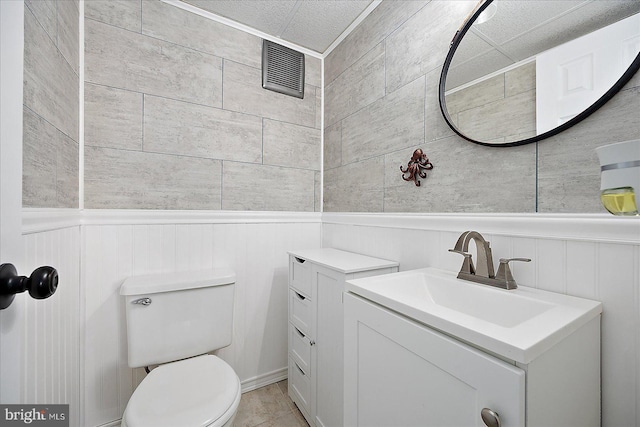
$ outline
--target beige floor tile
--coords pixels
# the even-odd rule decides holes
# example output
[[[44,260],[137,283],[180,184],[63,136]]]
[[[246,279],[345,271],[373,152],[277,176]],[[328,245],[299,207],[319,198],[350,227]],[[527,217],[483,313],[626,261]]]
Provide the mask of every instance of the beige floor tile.
[[[283,398],[287,403],[291,409],[297,412],[299,412],[299,411],[296,405],[292,400],[288,394],[288,383],[287,379],[277,383],[279,387],[283,394]]]
[[[281,388],[276,384],[272,384],[247,393],[243,394],[241,400],[235,422],[235,427],[253,427],[278,418],[291,413],[291,408],[287,401],[288,397],[282,393]]]
[[[300,411],[296,407],[292,412],[299,422],[299,426],[302,427],[309,427],[309,425]]]
[[[277,383],[260,388],[244,394],[242,396],[240,404],[234,425],[236,427],[308,427],[308,424],[297,407],[288,395],[288,381],[284,380]]]
[[[287,396],[288,394],[288,380],[286,379],[277,383],[278,386],[284,395]]]
[[[296,412],[292,411],[284,415],[261,424],[257,427],[308,427],[308,425],[300,413],[296,409]]]

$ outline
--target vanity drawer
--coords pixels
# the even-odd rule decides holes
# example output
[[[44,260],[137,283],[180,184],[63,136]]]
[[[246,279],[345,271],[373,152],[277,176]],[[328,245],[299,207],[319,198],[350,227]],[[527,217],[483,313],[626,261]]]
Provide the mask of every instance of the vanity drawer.
[[[311,282],[311,263],[304,259],[290,255],[290,286],[306,296],[311,296],[311,291],[312,287]]]
[[[291,322],[303,333],[308,336],[311,330],[311,303],[309,298],[293,289],[290,289],[289,314]]]
[[[289,359],[288,380],[290,394],[295,403],[307,410],[309,410],[310,394],[310,380],[306,372],[291,358]]]
[[[294,360],[306,373],[310,373],[309,367],[311,356],[311,341],[308,336],[294,325],[289,322],[289,339],[290,355]]]

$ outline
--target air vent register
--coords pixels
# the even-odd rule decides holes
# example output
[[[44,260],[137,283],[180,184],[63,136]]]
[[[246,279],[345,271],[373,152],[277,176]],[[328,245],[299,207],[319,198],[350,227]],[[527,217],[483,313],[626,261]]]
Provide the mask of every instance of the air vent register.
[[[304,98],[304,89],[305,61],[304,54],[267,40],[263,40],[262,61],[262,74],[263,78],[262,83],[263,88],[295,97],[300,98]]]

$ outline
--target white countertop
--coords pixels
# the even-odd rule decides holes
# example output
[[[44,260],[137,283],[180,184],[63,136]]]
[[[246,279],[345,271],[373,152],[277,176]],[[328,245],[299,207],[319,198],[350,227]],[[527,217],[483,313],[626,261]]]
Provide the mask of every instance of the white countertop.
[[[319,265],[339,271],[346,274],[362,271],[385,268],[394,267],[399,266],[398,262],[377,258],[355,253],[340,250],[332,248],[315,248],[317,249],[294,250],[287,252],[291,255],[301,259],[307,260]]]
[[[356,294],[433,328],[471,344],[520,363],[529,363],[565,338],[602,313],[602,304],[599,302],[522,286],[514,290],[506,290],[458,279],[456,273],[430,268],[427,268],[346,281],[346,291]]]

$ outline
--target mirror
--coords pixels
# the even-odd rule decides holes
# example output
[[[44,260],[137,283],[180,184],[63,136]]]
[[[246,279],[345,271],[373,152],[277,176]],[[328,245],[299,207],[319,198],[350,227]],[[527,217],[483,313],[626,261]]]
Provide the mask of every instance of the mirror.
[[[460,136],[474,143],[491,146],[512,146],[535,142],[554,135],[572,126],[590,115],[617,93],[631,78],[640,67],[640,0],[557,0],[553,1],[503,0],[488,0],[479,4],[454,37],[441,74],[439,91],[441,111],[450,127]]]

